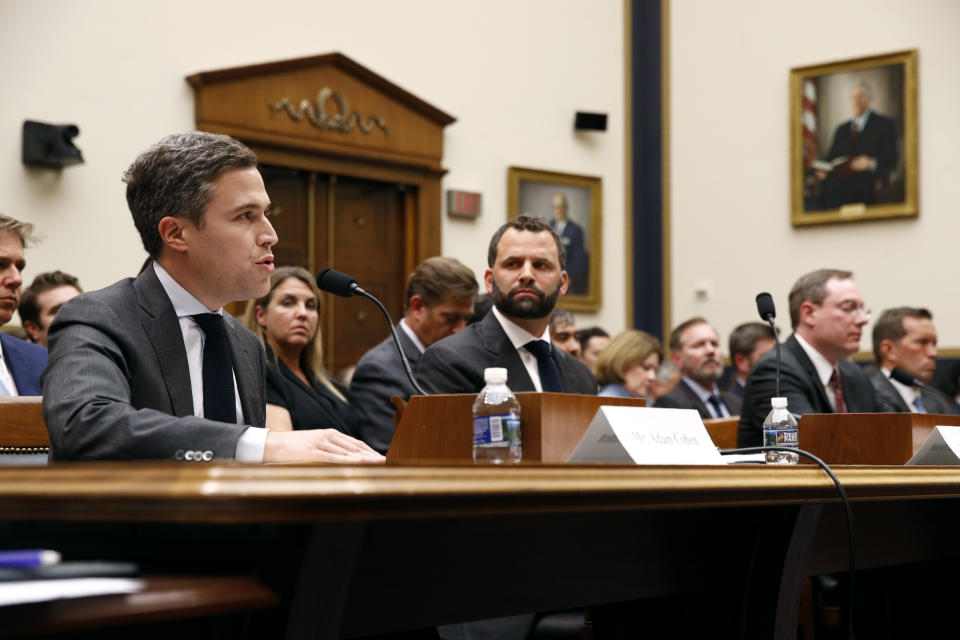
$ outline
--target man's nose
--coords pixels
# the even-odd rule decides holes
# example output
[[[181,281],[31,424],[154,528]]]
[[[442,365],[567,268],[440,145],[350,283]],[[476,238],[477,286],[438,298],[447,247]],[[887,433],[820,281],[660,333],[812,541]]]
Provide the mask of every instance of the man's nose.
[[[278,242],[278,235],[268,218],[264,218],[265,228],[262,232],[260,245],[262,246],[271,247]]]

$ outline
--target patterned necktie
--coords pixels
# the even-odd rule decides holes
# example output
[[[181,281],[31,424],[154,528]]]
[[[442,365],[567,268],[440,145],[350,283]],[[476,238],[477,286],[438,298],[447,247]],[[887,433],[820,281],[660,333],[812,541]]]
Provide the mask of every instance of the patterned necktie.
[[[828,383],[833,391],[835,398],[835,413],[845,413],[847,412],[845,404],[843,391],[841,381],[839,374],[839,370],[835,368],[830,378]]]
[[[708,397],[708,401],[713,408],[715,413],[714,418],[721,418],[725,417],[723,411],[720,397],[716,394],[712,394]]]
[[[202,370],[204,413],[206,419],[222,422],[237,423],[236,402],[234,391],[232,360],[224,325],[223,316],[218,314],[206,313],[191,316],[205,333]]]
[[[913,404],[917,409],[918,413],[928,413],[923,402],[920,392],[918,391],[914,397]]]
[[[543,340],[533,340],[523,346],[536,357],[541,382],[542,390],[546,392],[565,392],[565,390],[558,366],[552,352],[551,344]]]

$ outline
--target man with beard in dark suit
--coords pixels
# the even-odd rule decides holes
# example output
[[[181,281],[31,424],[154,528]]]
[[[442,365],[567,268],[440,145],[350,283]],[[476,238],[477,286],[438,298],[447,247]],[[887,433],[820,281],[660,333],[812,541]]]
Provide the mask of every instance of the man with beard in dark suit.
[[[863,326],[869,322],[870,317],[849,270],[821,269],[802,276],[794,285],[789,295],[790,316],[794,332],[783,345],[781,356],[780,396],[788,398],[788,410],[796,414],[814,413],[881,412],[872,384],[859,366],[845,359],[858,350]],[[738,447],[762,446],[762,422],[771,409],[771,398],[776,395],[776,373],[775,354],[771,350],[754,367],[747,378],[738,433]]]

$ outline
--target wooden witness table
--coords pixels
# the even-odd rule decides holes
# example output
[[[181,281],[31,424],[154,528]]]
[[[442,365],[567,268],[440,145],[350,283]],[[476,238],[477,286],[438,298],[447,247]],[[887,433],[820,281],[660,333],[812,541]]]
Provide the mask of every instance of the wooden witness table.
[[[727,592],[755,612],[742,637],[793,637],[801,576],[846,569],[846,535],[834,485],[820,469],[805,466],[655,467],[536,465],[499,467],[464,464],[360,466],[293,465],[263,466],[156,463],[71,463],[42,468],[0,468],[0,522],[18,536],[61,546],[67,555],[99,553],[182,574],[215,575],[253,569],[281,598],[287,638],[352,637],[480,618],[714,590]],[[835,468],[855,505],[860,567],[877,567],[953,557],[960,507],[960,469],[855,466]]]

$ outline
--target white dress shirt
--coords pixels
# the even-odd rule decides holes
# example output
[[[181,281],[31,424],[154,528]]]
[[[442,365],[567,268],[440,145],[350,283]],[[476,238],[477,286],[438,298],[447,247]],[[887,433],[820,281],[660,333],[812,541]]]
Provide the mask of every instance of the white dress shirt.
[[[814,365],[819,379],[824,389],[831,407],[836,411],[836,399],[835,394],[829,383],[829,381],[836,367],[824,356],[798,334],[794,333],[794,335],[801,346]]]
[[[910,411],[914,413],[920,413],[915,404],[916,399],[920,392],[915,387],[906,385],[896,380],[891,378],[891,371],[885,368],[880,368],[883,374],[903,399]]]
[[[535,336],[507,318],[494,306],[492,310],[495,317],[498,321],[517,352],[534,384],[535,390],[539,392],[543,390],[536,357],[523,346],[532,340],[545,340],[549,345],[550,341],[549,325],[541,336]],[[506,385],[511,386],[509,379]]]
[[[426,348],[415,333],[409,326],[403,317],[400,321],[398,325],[411,340],[422,355]]]
[[[18,396],[19,394],[15,383],[13,379],[12,372],[9,368],[2,350],[2,346],[0,346],[0,386],[0,394],[4,393],[8,396]]]
[[[686,376],[682,376],[682,380],[692,389],[706,408],[713,418],[717,418],[730,417],[731,415],[728,408],[720,395],[719,389],[715,383],[713,390],[708,390],[692,379]],[[713,404],[708,401],[711,395],[716,395],[720,402],[722,414],[718,416]]]

